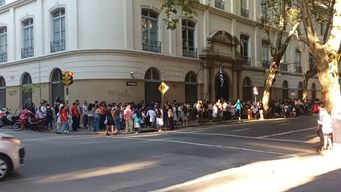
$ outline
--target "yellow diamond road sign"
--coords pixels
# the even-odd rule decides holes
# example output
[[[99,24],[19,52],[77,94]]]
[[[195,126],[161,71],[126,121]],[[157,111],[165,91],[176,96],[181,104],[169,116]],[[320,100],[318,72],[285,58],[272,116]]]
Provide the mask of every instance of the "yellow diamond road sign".
[[[168,86],[163,82],[162,81],[158,88],[159,91],[163,94],[167,93],[166,92],[169,88],[169,86]]]

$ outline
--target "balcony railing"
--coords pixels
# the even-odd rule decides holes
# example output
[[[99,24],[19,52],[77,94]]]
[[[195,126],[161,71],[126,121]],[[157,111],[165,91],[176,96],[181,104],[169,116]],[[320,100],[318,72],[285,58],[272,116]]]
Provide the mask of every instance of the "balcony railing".
[[[7,52],[1,52],[0,55],[0,63],[7,62]]]
[[[28,46],[30,47],[25,47],[21,49],[21,58],[26,58],[35,56],[34,55],[34,47],[32,46]]]
[[[295,72],[298,73],[302,73],[302,66],[297,65],[296,67],[295,65]]]
[[[262,63],[262,68],[268,69],[270,66],[270,61],[266,60],[263,60]]]
[[[251,57],[242,57],[241,60],[242,58],[243,62],[242,64],[245,65],[251,65]]]
[[[142,43],[143,50],[148,51],[154,52],[161,53],[161,42],[159,41],[147,41]]]
[[[280,63],[279,68],[281,71],[288,71],[288,64],[284,63]]]
[[[241,8],[241,16],[248,18],[249,18],[249,10],[244,8]]]
[[[183,56],[188,57],[198,58],[197,57],[197,48],[186,48],[188,49],[184,48],[183,49]]]
[[[65,45],[66,40],[65,39],[61,39],[59,40],[51,41],[50,43],[51,53],[56,52],[62,51],[66,50],[66,43]]]

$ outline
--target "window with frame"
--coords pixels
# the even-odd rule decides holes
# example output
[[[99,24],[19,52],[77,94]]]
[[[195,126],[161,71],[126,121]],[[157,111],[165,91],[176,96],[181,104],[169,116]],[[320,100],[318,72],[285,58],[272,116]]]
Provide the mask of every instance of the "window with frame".
[[[296,49],[295,58],[295,64],[296,62],[295,68],[295,72],[298,73],[302,73],[302,53],[300,49],[298,48]]]
[[[243,81],[243,101],[248,102],[248,101],[252,101],[252,94],[251,79],[249,77],[245,77]]]
[[[190,57],[197,57],[197,50],[195,47],[195,23],[191,21],[187,20],[182,20],[182,41],[183,47],[182,45],[183,51],[183,56]]]
[[[191,103],[189,104],[194,104],[197,100],[197,76],[195,72],[191,71],[186,74],[185,81],[185,101]]]
[[[289,98],[289,94],[288,83],[285,79],[285,81],[283,81],[282,88],[282,99],[284,100]]]
[[[28,18],[30,19],[27,19],[22,22],[23,28],[23,46],[21,52],[22,59],[23,58],[32,57],[34,54],[34,44],[33,27],[33,18]]]
[[[32,81],[31,77],[29,73],[25,73],[22,78],[21,89],[21,94],[22,98],[20,99],[22,99],[21,103],[22,101],[22,106],[26,106],[24,105],[30,101],[32,101]]]
[[[0,30],[0,62],[6,62],[7,60],[7,27],[1,27]]]
[[[6,3],[6,1],[4,0],[0,0],[0,6],[7,4]]]
[[[51,101],[55,101],[55,100],[57,97],[61,99],[62,100],[64,100],[64,86],[62,82],[61,81],[61,77],[62,71],[59,69],[55,69],[52,74],[51,83],[52,96]]]
[[[247,8],[247,0],[242,0],[240,1],[241,5],[241,16],[248,18],[249,16],[249,10]]]
[[[143,50],[148,51],[161,53],[161,42],[157,40],[159,39],[158,35],[159,31],[158,21],[159,13],[149,9],[142,9],[142,46]]]
[[[265,68],[269,68],[270,64],[270,42],[267,40],[262,40],[262,67]]]
[[[215,0],[215,7],[221,9],[223,9],[224,11],[225,7],[225,0]]]
[[[246,60],[246,64],[250,65],[249,50],[249,36],[244,34],[241,34],[240,37],[240,50],[241,58],[245,60]]]
[[[2,108],[6,107],[6,83],[4,78],[2,77],[0,77],[0,107]]]
[[[52,17],[52,38],[53,38],[51,42],[51,53],[56,52],[62,51],[66,50],[66,36],[65,17],[65,9],[63,8],[59,8],[51,13]]]

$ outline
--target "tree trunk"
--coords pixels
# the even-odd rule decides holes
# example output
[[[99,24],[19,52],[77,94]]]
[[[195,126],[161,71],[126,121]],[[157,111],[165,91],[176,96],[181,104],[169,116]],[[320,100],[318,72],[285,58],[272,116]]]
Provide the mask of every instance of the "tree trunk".
[[[271,93],[273,84],[276,77],[276,75],[278,71],[278,67],[279,63],[277,62],[272,61],[272,63],[266,78],[264,84],[264,89],[262,101],[265,113],[268,113],[269,108],[269,104],[271,97]]]
[[[318,66],[318,72],[317,72],[321,87],[321,92],[325,106],[331,111],[335,113],[341,114],[341,96],[340,91],[339,76],[337,70],[335,71],[331,71],[331,67],[329,66],[334,66],[335,68],[333,69],[337,69],[337,63],[334,62],[336,61],[324,59],[326,57],[322,57],[319,61]]]
[[[302,100],[305,101],[308,99],[308,85],[309,77],[308,79],[306,75],[305,78],[303,82],[303,96]]]

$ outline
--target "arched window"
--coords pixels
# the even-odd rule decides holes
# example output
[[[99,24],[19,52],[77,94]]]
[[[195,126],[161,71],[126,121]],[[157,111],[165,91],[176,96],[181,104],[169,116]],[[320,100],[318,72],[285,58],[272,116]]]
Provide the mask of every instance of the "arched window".
[[[193,72],[191,71],[186,74],[185,81],[185,101],[191,103],[189,104],[194,104],[197,100],[197,75]]]
[[[158,86],[160,85],[160,75],[159,71],[155,68],[149,68],[145,74],[145,99],[146,103],[155,102],[160,102],[161,100],[161,94],[158,90]]]
[[[316,84],[314,83],[312,83],[311,92],[311,96],[312,100],[315,100],[316,98]]]
[[[0,107],[2,108],[6,107],[6,83],[4,78],[2,77],[0,77]]]
[[[288,90],[289,92],[288,87],[288,83],[285,79],[285,81],[283,81],[282,88],[282,99],[284,100],[289,99],[289,94]]]
[[[158,21],[159,13],[149,9],[142,9],[142,44],[143,50],[148,51],[161,53],[161,43],[158,36],[159,30]]]
[[[303,83],[301,82],[299,82],[298,87],[298,99],[303,99]]]
[[[251,101],[252,99],[252,94],[251,79],[249,77],[245,77],[243,81],[243,100],[244,102]]]
[[[29,73],[24,73],[23,77],[22,75],[21,89],[22,103],[21,103],[23,107],[24,105],[30,101],[32,101],[32,81],[31,77]]]
[[[61,99],[59,100],[64,100],[64,86],[60,79],[61,79],[61,75],[62,71],[59,69],[54,69],[51,76],[51,89],[52,93],[51,96],[52,96],[51,100],[52,104],[56,99],[58,97]]]
[[[65,17],[65,8],[59,8],[51,12],[52,22],[52,32],[51,49],[51,53],[55,52],[64,51],[66,48],[66,36]]]

